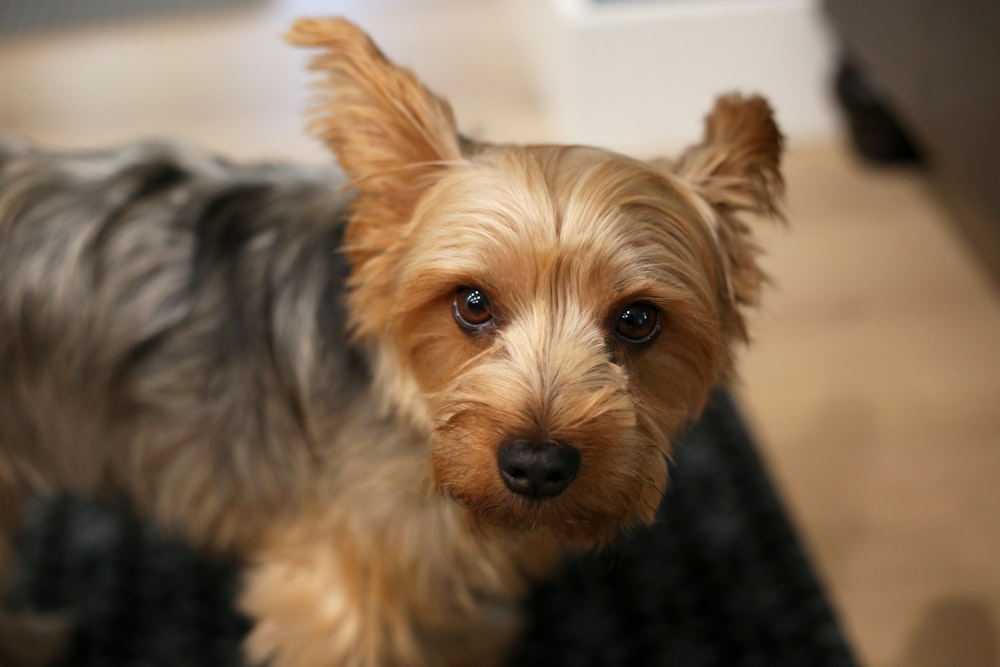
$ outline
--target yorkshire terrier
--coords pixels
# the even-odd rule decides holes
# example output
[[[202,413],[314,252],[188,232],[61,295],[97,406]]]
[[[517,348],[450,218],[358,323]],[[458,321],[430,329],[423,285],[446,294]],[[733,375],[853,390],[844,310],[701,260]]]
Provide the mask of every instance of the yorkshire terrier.
[[[345,20],[298,21],[289,35],[292,44],[320,49],[312,67],[323,75],[310,130],[335,153],[340,169],[272,165],[238,166],[188,147],[150,143],[112,152],[56,154],[9,142],[0,149],[0,539],[0,571],[12,572],[11,538],[24,497],[60,491],[102,496],[124,491],[141,512],[206,550],[238,554],[247,564],[240,606],[254,621],[244,646],[248,661],[277,667],[480,666],[501,664],[518,629],[520,600],[567,548],[608,544],[623,528],[651,521],[665,491],[671,439],[703,407],[711,388],[730,372],[734,346],[747,338],[745,316],[765,281],[745,214],[779,215],[782,139],[768,104],[761,97],[722,96],[708,116],[704,138],[674,161],[643,162],[601,149],[577,146],[487,144],[460,136],[450,107]],[[39,663],[52,651],[26,647],[39,621],[10,613],[0,617],[0,665]]]

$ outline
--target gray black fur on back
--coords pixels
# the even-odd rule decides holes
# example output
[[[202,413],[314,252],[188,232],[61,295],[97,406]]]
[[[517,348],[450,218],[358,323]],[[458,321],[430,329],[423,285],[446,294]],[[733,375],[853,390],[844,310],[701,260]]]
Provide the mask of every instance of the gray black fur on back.
[[[137,503],[171,528],[183,524],[185,532],[202,544],[234,548],[254,535],[248,517],[268,515],[287,505],[316,453],[314,445],[353,399],[366,392],[368,372],[362,355],[347,344],[343,293],[348,267],[340,246],[348,200],[339,170],[275,165],[237,166],[187,146],[149,143],[115,151],[74,154],[51,153],[12,143],[0,143],[0,412],[0,482],[20,493],[66,487],[89,493],[128,487]]]

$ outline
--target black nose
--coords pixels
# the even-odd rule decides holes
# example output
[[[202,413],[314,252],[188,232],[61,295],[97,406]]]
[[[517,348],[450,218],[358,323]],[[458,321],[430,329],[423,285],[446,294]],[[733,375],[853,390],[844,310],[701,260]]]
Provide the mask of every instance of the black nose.
[[[580,454],[576,449],[563,443],[525,439],[509,439],[501,444],[498,449],[497,458],[501,475],[507,487],[515,493],[534,498],[540,498],[556,496],[566,489],[575,478],[580,464]]]

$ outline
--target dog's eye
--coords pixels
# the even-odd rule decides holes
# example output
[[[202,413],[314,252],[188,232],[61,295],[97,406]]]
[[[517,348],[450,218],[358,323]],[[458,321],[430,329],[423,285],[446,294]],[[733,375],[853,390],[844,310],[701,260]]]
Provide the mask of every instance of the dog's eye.
[[[468,331],[473,332],[480,330],[491,322],[493,318],[492,307],[485,293],[478,289],[474,288],[460,287],[457,292],[453,304],[453,315],[456,321],[460,326]]]
[[[660,318],[658,309],[649,303],[637,302],[628,305],[621,311],[615,326],[615,333],[621,340],[634,345],[643,345],[651,343],[657,336],[660,330]]]

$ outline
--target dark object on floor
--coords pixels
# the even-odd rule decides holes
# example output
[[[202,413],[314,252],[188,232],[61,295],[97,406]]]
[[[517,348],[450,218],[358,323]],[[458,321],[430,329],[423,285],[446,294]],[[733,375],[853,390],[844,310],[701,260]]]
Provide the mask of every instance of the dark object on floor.
[[[873,90],[861,72],[848,62],[842,62],[835,77],[835,91],[848,124],[849,136],[856,151],[864,158],[874,163],[891,164],[903,164],[920,162],[920,154],[913,142],[881,99]]]
[[[997,186],[997,175],[1000,171],[1000,132],[996,129],[1000,112],[1000,88],[995,81],[1000,54],[1000,2],[985,0],[956,0],[925,2],[906,0],[822,0],[833,34],[845,58],[857,66],[899,123],[906,128],[926,158],[931,183],[950,214],[951,220],[967,239],[970,250],[979,255],[995,280],[1000,281],[1000,190]]]
[[[823,593],[773,491],[730,396],[718,392],[705,415],[678,446],[673,481],[654,528],[637,531],[609,553],[576,558],[536,594],[529,606],[531,622],[525,639],[509,664],[521,667],[591,666],[748,667],[849,667],[855,664]],[[123,512],[111,512],[72,499],[45,504],[31,515],[22,541],[28,567],[20,582],[19,598],[34,609],[51,610],[70,607],[80,622],[66,667],[223,667],[239,665],[238,641],[249,626],[230,606],[238,578],[232,564],[203,562]]]
[[[554,580],[540,590],[531,605],[532,621],[521,651],[510,664],[522,667],[528,665],[710,667],[845,667],[855,664],[823,592],[777,498],[730,396],[717,392],[701,420],[677,446],[672,481],[654,527],[638,531],[609,554],[572,560]]]

